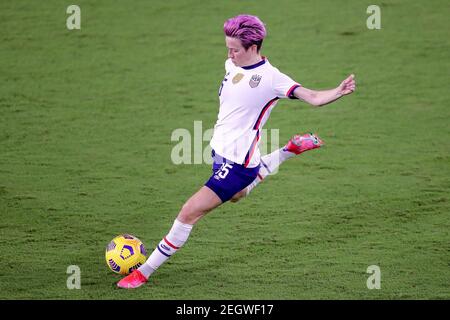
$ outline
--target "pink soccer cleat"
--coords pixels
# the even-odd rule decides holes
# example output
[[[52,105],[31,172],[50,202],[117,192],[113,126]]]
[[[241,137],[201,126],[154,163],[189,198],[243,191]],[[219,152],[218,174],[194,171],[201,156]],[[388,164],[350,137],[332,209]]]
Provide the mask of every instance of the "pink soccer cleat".
[[[288,151],[296,154],[297,155],[309,150],[315,149],[321,147],[323,144],[322,140],[316,135],[311,133],[300,135],[296,135],[292,137],[283,149],[284,151]]]
[[[120,288],[130,289],[137,288],[146,283],[148,281],[147,280],[143,274],[138,270],[134,270],[133,272],[125,277],[116,284]]]

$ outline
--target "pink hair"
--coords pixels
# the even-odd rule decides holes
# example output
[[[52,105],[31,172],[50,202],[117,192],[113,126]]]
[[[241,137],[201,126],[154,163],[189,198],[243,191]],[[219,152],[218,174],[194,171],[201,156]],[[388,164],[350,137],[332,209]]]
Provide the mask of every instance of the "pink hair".
[[[230,37],[239,39],[246,50],[255,43],[257,46],[257,50],[259,51],[261,47],[263,40],[267,34],[265,27],[263,23],[257,16],[247,15],[239,15],[225,21],[224,26],[224,31],[225,35]]]

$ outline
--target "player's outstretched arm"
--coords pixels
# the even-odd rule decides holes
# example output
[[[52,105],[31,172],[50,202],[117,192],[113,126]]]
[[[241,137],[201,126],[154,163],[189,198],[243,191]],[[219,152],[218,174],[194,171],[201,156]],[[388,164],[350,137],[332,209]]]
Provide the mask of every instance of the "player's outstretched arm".
[[[314,90],[308,89],[302,86],[295,89],[293,93],[297,98],[306,102],[314,106],[322,106],[330,103],[346,95],[353,93],[356,87],[355,76],[352,74],[341,82],[339,86],[333,89],[327,90]]]

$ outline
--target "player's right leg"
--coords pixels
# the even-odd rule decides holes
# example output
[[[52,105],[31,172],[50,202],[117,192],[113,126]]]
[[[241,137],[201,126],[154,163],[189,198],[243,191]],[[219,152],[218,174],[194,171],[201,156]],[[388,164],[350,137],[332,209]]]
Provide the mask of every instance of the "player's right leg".
[[[283,148],[277,150],[270,154],[261,157],[261,165],[257,176],[253,182],[248,186],[234,195],[231,200],[231,202],[236,202],[250,193],[250,191],[266,178],[270,174],[282,163],[288,159],[294,156],[313,149],[319,148],[323,145],[323,141],[316,135],[311,133],[301,134],[303,135],[298,134],[293,136]]]

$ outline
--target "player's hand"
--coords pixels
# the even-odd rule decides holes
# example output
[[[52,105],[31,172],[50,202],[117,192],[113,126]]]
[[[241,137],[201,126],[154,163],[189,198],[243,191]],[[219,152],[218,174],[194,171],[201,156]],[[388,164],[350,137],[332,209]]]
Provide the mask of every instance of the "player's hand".
[[[341,83],[338,87],[338,91],[341,96],[347,95],[353,93],[354,90],[355,92],[356,85],[355,78],[354,74],[352,74],[343,81]]]

